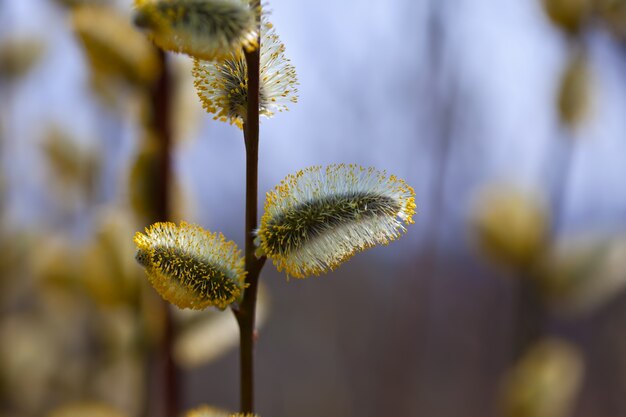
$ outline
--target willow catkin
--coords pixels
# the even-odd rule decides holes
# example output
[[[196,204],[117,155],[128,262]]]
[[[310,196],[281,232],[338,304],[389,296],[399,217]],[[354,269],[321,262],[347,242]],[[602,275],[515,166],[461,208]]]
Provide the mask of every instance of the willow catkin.
[[[145,268],[150,282],[163,298],[181,308],[200,309],[213,306],[223,309],[238,299],[244,286],[244,261],[235,243],[225,239],[223,235],[207,231],[198,226],[183,222],[178,226],[173,223],[156,223],[147,228],[145,234],[137,232],[134,239],[137,248],[136,259]]]
[[[253,10],[247,1],[241,0],[136,0],[134,21],[137,26],[144,29],[157,46],[168,51],[184,53],[196,58],[210,60],[221,59],[233,52],[242,48],[251,51],[257,48],[258,29],[256,21],[257,11]]]
[[[247,64],[242,50],[237,50],[223,60],[214,62],[196,59],[192,71],[195,80],[194,84],[199,97],[205,110],[215,115],[214,119],[230,122],[242,129],[247,113],[248,91]],[[272,117],[275,113],[288,110],[289,103],[297,103],[298,82],[295,68],[285,56],[285,46],[280,40],[273,27],[264,17],[261,29],[259,103],[259,112],[262,117]]]
[[[400,236],[405,230],[405,225],[413,223],[412,217],[415,212],[414,190],[402,180],[371,168],[340,164],[326,167],[312,167],[288,176],[271,192],[267,194],[265,209],[257,235],[258,252],[272,259],[277,268],[296,278],[301,278],[322,273],[335,268],[358,252],[379,244],[386,244]]]

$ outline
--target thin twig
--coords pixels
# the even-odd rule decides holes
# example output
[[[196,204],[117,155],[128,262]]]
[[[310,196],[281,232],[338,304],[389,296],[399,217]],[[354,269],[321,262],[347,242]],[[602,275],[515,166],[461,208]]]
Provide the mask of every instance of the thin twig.
[[[257,227],[258,171],[259,124],[259,81],[260,37],[257,51],[245,53],[248,75],[248,103],[246,121],[244,125],[244,135],[246,154],[246,198],[245,221],[245,268],[247,272],[246,282],[248,286],[245,291],[243,299],[238,309],[233,311],[237,319],[240,330],[240,372],[241,412],[248,413],[254,412],[254,334],[257,296],[259,275],[266,258],[259,259],[255,258],[254,231]]]
[[[170,77],[164,51],[158,50],[162,69],[161,75],[155,84],[152,93],[152,124],[159,141],[159,146],[157,178],[156,178],[158,194],[156,200],[155,221],[167,221],[170,216],[169,202],[170,198],[171,155],[172,137],[170,118],[171,92]],[[163,401],[163,405],[166,417],[178,417],[179,395],[178,375],[172,354],[174,334],[174,328],[169,303],[163,300],[162,305],[164,321],[164,329],[163,340],[160,348],[159,357],[161,366]]]

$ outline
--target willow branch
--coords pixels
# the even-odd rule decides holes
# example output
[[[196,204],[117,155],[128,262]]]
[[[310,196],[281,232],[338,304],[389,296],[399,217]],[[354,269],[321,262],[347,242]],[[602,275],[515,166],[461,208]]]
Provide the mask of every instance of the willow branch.
[[[160,76],[153,86],[151,101],[152,105],[152,126],[159,140],[157,177],[155,178],[157,191],[155,213],[156,218],[152,221],[167,221],[170,216],[170,191],[172,134],[170,121],[171,91],[171,81],[164,51],[158,50],[162,71]],[[159,354],[162,380],[163,404],[166,417],[178,417],[179,399],[178,374],[173,358],[173,348],[174,330],[169,303],[163,300],[162,306],[164,321],[164,332]]]
[[[246,282],[248,286],[245,291],[243,299],[238,309],[234,310],[240,329],[240,389],[241,401],[240,406],[241,412],[248,413],[254,412],[254,334],[259,275],[266,258],[257,259],[255,255],[254,232],[257,226],[258,214],[258,161],[259,139],[259,81],[260,37],[259,40],[259,48],[253,52],[245,52],[248,75],[248,97],[246,121],[244,125],[244,137],[246,153],[246,197],[245,220],[245,268],[247,272]]]

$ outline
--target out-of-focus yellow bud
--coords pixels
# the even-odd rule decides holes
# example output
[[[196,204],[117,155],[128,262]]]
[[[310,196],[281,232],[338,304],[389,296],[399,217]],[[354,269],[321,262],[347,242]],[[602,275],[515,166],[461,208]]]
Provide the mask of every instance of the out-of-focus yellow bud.
[[[128,180],[128,195],[131,208],[135,214],[142,223],[154,221],[159,216],[156,210],[158,206],[157,200],[161,191],[159,183],[161,164],[158,144],[156,138],[150,133],[146,133],[146,137],[142,141],[137,154],[130,168]],[[193,216],[193,200],[181,182],[177,180],[173,172],[170,179],[171,196],[169,203],[171,214],[170,218],[174,220],[188,219]]]
[[[144,282],[141,272],[137,270],[134,260],[127,254],[132,253],[134,246],[128,237],[129,231],[133,229],[133,223],[124,212],[119,210],[101,213],[97,221],[99,225],[93,240],[83,249],[81,275],[81,282],[91,299],[99,305],[107,306],[124,304],[131,305],[139,303],[139,289]]]
[[[543,341],[531,348],[505,379],[502,403],[502,416],[507,417],[565,417],[569,416],[581,386],[584,369],[584,363],[581,355],[575,347],[564,341],[553,339]]]
[[[537,196],[506,185],[496,185],[480,190],[476,197],[470,220],[470,226],[473,237],[481,249],[494,261],[509,267],[520,268],[527,268],[538,256],[546,246],[549,227],[548,213]]]
[[[126,417],[124,414],[110,406],[103,404],[94,402],[92,403],[75,403],[62,406],[50,412],[46,417]]]
[[[148,133],[147,137],[142,140],[141,147],[130,169],[130,174],[128,187],[130,203],[133,210],[139,218],[148,219],[153,219],[157,218],[156,209],[157,205],[156,201],[159,191],[157,178],[159,174],[159,151],[156,139]]]
[[[54,0],[55,2],[61,6],[69,8],[72,8],[84,5],[104,5],[108,2],[110,2],[110,0]]]
[[[111,354],[115,359],[107,361],[90,379],[92,385],[95,393],[94,397],[103,401],[126,415],[133,416],[138,416],[142,414],[144,410],[146,393],[145,372],[142,356],[128,350],[126,351],[118,351]],[[90,417],[92,414],[87,414],[83,417]]]
[[[559,115],[562,123],[571,129],[575,128],[582,123],[589,112],[591,92],[591,87],[590,72],[586,55],[580,52],[575,52],[572,55],[562,76],[558,98],[558,105]]]
[[[160,72],[160,65],[157,51],[144,36],[131,25],[129,18],[109,7],[89,5],[83,5],[72,10],[72,19],[74,28],[83,45],[88,59],[97,80],[101,80],[102,77],[125,81],[131,84],[143,85],[154,81]]]
[[[24,265],[31,265],[33,261],[32,240],[25,232],[19,232],[5,229],[1,224],[0,227],[0,300],[9,299],[11,298],[15,289],[24,286],[24,280],[16,279],[18,275],[24,274]],[[38,259],[38,256],[33,257]]]
[[[40,282],[44,287],[64,289],[74,288],[79,278],[79,258],[75,255],[76,250],[75,246],[70,241],[59,236],[51,236],[47,234],[36,240],[37,244],[36,248],[37,254],[32,263],[34,272]]]
[[[213,407],[205,405],[189,411],[185,415],[185,417],[258,417],[258,415],[251,413],[232,413]]]
[[[43,139],[42,145],[42,149],[54,178],[60,180],[63,185],[69,185],[78,186],[80,190],[89,195],[93,191],[93,187],[100,168],[101,162],[97,154],[90,149],[80,145],[77,140],[70,135],[67,131],[56,126],[52,125],[46,131],[46,135]]]
[[[610,31],[616,36],[622,39],[626,39],[626,0],[596,0],[598,12],[601,17],[606,23]]]
[[[185,415],[185,417],[230,417],[231,413],[230,412],[214,407],[205,405],[189,411]]]
[[[563,30],[571,34],[577,33],[590,16],[592,9],[592,0],[542,0],[545,12],[552,22]]]
[[[565,238],[555,244],[541,261],[536,276],[538,287],[544,297],[555,309],[564,314],[581,314],[597,308],[624,289],[626,282],[626,238],[581,236],[572,238]]]
[[[59,372],[58,363],[61,357],[59,344],[51,330],[38,316],[17,315],[11,316],[5,315],[0,323],[0,384],[4,387],[11,387],[3,395],[3,401],[9,404],[9,409],[20,415],[40,415],[39,412],[49,398],[49,388],[53,382],[55,374]]]
[[[10,82],[14,82],[28,73],[28,71],[38,63],[45,49],[45,45],[41,40],[34,38],[7,38],[0,43],[0,82],[4,79]]]
[[[198,97],[195,87],[192,72],[194,62],[183,55],[174,55],[170,61],[173,81],[173,91],[171,115],[170,119],[172,126],[174,140],[178,143],[180,143],[188,139],[197,137],[198,133],[204,113],[202,106],[198,106]]]

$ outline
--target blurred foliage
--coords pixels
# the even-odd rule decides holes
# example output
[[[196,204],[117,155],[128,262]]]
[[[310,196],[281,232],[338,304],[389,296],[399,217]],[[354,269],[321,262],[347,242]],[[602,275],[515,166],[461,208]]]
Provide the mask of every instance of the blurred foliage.
[[[607,25],[612,34],[623,41],[626,40],[626,0],[596,0],[598,10],[601,18]]]
[[[234,413],[223,410],[215,407],[205,405],[189,411],[183,416],[188,417],[259,417],[258,415],[251,413]]]
[[[112,0],[51,0],[63,7],[72,8],[84,5],[105,5],[112,2]]]
[[[64,192],[70,189],[86,196],[93,196],[102,164],[99,154],[94,150],[80,143],[77,139],[72,137],[68,131],[53,125],[45,130],[45,136],[42,141],[41,147],[51,172],[51,178],[55,178],[56,192]]]
[[[173,90],[171,120],[173,131],[174,140],[179,143],[191,138],[197,137],[202,118],[205,114],[204,110],[199,103],[198,96],[194,87],[194,82],[192,73],[193,61],[181,55],[170,56],[173,84]]]
[[[134,224],[127,214],[121,211],[113,211],[111,212],[103,213],[97,222],[98,228],[92,242],[84,246],[80,258],[83,265],[83,284],[90,298],[99,305],[107,306],[130,305],[137,303],[141,296],[141,285],[143,281],[143,274],[129,254],[133,253],[134,247],[128,235]]]
[[[571,34],[575,34],[579,32],[589,17],[592,9],[593,0],[542,0],[546,13],[553,23],[563,30]]]
[[[96,141],[102,132],[92,137],[79,137],[68,127],[52,124],[43,127],[39,150],[43,162],[51,207],[63,211],[57,214],[50,210],[50,218],[40,227],[9,227],[0,210],[0,310],[0,415],[7,413],[13,417],[132,416],[144,415],[150,401],[148,372],[155,348],[163,338],[164,312],[159,298],[148,284],[143,270],[134,260],[133,232],[155,217],[153,209],[157,192],[159,150],[147,122],[153,88],[161,70],[158,55],[153,45],[131,25],[129,17],[107,1],[57,1],[67,8],[72,29],[82,46],[95,97],[103,104],[115,107],[114,117],[131,121],[137,129],[136,155],[122,163],[104,159],[103,144]],[[181,318],[180,357],[190,366],[210,362],[235,345],[238,335],[233,340],[231,332],[221,345],[205,342],[223,337],[224,319],[233,319],[230,315],[207,312],[190,318]],[[44,51],[44,43],[36,38],[5,38],[0,44],[0,79],[14,84],[38,64]],[[193,89],[189,67],[178,63],[172,84],[177,111],[173,125],[175,137],[190,136],[202,113]],[[191,217],[190,198],[179,183],[173,179],[171,204],[175,219]],[[104,198],[103,182],[114,182],[126,191]],[[104,175],[121,175],[110,166],[122,167],[121,178],[128,178],[126,185]],[[260,307],[261,321],[265,317],[266,303],[262,301]],[[73,402],[85,398],[95,402]],[[193,341],[193,349],[184,341]]]
[[[154,135],[146,128],[137,152],[133,157],[129,171],[127,187],[129,201],[133,212],[142,225],[146,225],[159,217],[156,209],[160,191],[156,181],[160,178],[159,166],[161,166],[159,145]],[[170,188],[171,196],[169,204],[170,208],[170,218],[174,221],[187,220],[193,217],[194,212],[192,199],[181,182],[177,180],[176,175],[172,173],[170,177]]]
[[[547,211],[538,197],[518,189],[511,185],[498,184],[488,186],[478,191],[470,220],[470,228],[473,239],[487,257],[499,266],[503,266],[523,279],[532,280],[534,288],[549,307],[561,313],[571,315],[590,313],[624,290],[626,283],[626,245],[624,237],[595,235],[565,236],[556,239],[551,234]]]
[[[588,312],[601,306],[622,291],[626,283],[626,238],[622,237],[598,236],[584,236],[565,236],[557,242],[545,255],[538,266],[537,277],[538,287],[544,298],[560,312],[570,314],[578,314]]]
[[[130,202],[134,211],[139,218],[145,218],[146,220],[158,218],[156,211],[159,189],[155,180],[159,175],[159,146],[155,137],[148,133],[142,141],[139,150],[132,163],[130,170],[128,186]]]
[[[218,408],[204,405],[189,411],[185,415],[185,417],[231,417],[231,413],[227,411]]]
[[[562,77],[558,98],[558,106],[560,118],[563,124],[571,128],[575,128],[583,122],[589,111],[591,93],[589,64],[586,55],[582,52],[573,52]]]
[[[46,417],[125,417],[126,415],[111,407],[105,404],[95,403],[75,403],[60,407],[49,413]]]
[[[98,80],[108,77],[126,82],[132,85],[145,85],[151,83],[158,77],[160,70],[158,57],[155,49],[147,39],[131,25],[127,16],[109,7],[85,5],[72,9],[72,18],[74,29],[83,46],[94,76]]]
[[[15,82],[27,74],[40,60],[45,50],[45,45],[42,39],[26,37],[20,38],[14,37],[3,39],[0,43],[0,81]]]
[[[47,323],[34,315],[15,315],[3,318],[0,324],[0,336],[1,386],[4,392],[3,399],[14,409],[21,410],[28,415],[36,415],[42,403],[49,398],[50,392],[61,357],[61,341],[59,337]]]

